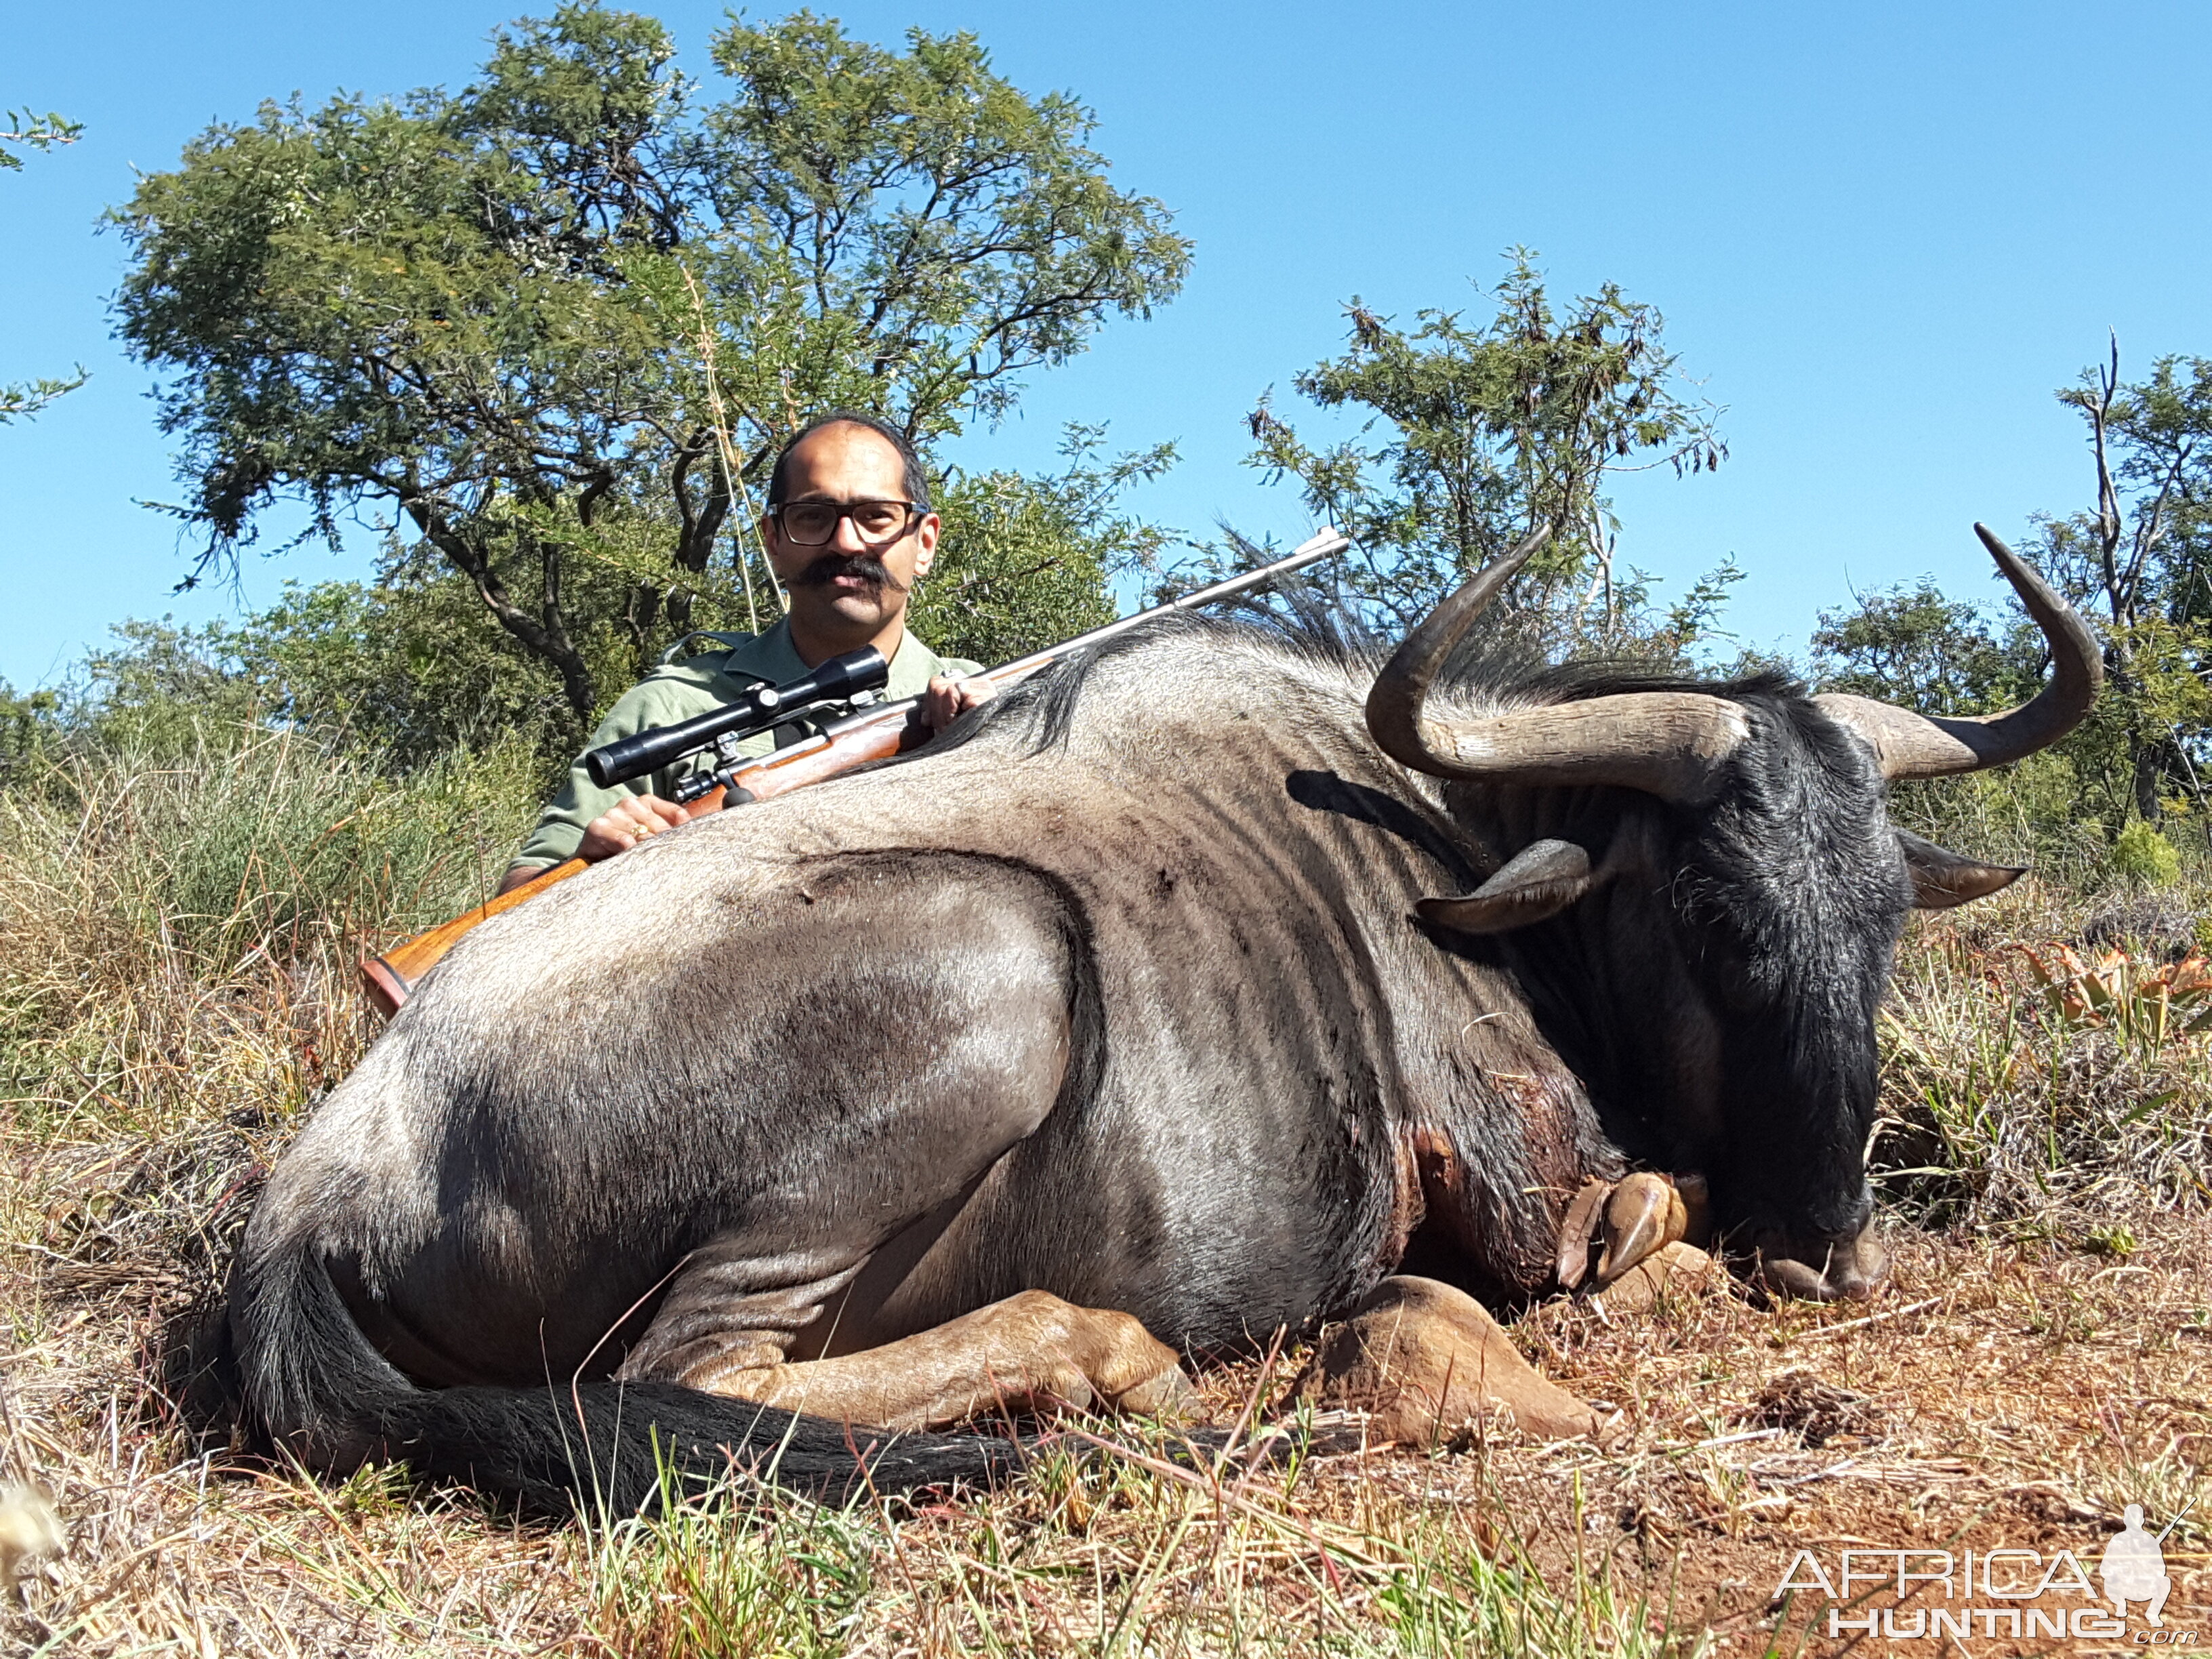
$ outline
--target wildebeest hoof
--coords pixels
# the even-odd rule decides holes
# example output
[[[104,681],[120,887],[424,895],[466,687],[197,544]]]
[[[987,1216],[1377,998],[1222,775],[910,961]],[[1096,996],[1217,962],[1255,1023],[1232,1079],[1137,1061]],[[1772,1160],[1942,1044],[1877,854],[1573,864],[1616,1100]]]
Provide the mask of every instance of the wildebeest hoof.
[[[1135,1316],[1115,1310],[1078,1307],[1041,1291],[1027,1291],[1000,1305],[1008,1310],[1008,1322],[1027,1321],[1042,1345],[1056,1356],[1053,1378],[1034,1403],[1053,1402],[1079,1409],[1104,1408],[1149,1415],[1170,1410],[1193,1391],[1174,1349],[1156,1339]]]
[[[1569,1205],[1559,1232],[1555,1271],[1561,1286],[1572,1291],[1591,1275],[1589,1255],[1594,1245],[1599,1251],[1594,1282],[1601,1287],[1614,1282],[1667,1246],[1705,1231],[1708,1208],[1705,1180],[1695,1173],[1679,1177],[1649,1172],[1634,1172],[1613,1185],[1595,1178],[1586,1182]]]
[[[1609,1183],[1594,1176],[1584,1182],[1567,1207],[1558,1238],[1555,1273],[1562,1286],[1570,1291],[1578,1288],[1589,1273],[1590,1249],[1600,1225],[1604,1202],[1611,1190]]]
[[[1111,1403],[1118,1411],[1141,1415],[1164,1417],[1178,1420],[1188,1415],[1194,1400],[1193,1385],[1179,1365],[1173,1365],[1113,1397]]]
[[[1599,1437],[1603,1425],[1592,1408],[1544,1378],[1517,1351],[1484,1308],[1467,1293],[1437,1281],[1403,1274],[1384,1279],[1342,1325],[1330,1328],[1293,1387],[1295,1395],[1325,1407],[1368,1412],[1371,1437],[1412,1446],[1431,1446],[1469,1425],[1502,1413],[1523,1431],[1543,1437]]]
[[[1662,1176],[1638,1171],[1625,1177],[1607,1200],[1601,1229],[1603,1242],[1595,1280],[1601,1287],[1609,1285],[1668,1245],[1680,1240],[1687,1226],[1686,1211],[1672,1182]]]
[[[1685,1242],[1668,1243],[1592,1294],[1590,1299],[1612,1315],[1647,1311],[1664,1298],[1697,1293],[1711,1288],[1720,1278],[1717,1264],[1709,1254]]]
[[[1754,1281],[1772,1292],[1809,1301],[1869,1300],[1887,1283],[1890,1266],[1887,1253],[1870,1226],[1854,1239],[1816,1251],[1793,1247],[1779,1240],[1762,1240],[1756,1249],[1752,1276]]]

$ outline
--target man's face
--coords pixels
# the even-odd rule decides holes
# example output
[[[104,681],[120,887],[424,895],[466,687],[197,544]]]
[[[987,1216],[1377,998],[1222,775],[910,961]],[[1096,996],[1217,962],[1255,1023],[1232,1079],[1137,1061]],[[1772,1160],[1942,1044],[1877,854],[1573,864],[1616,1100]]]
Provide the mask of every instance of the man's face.
[[[829,544],[801,546],[787,539],[773,516],[763,519],[762,537],[776,575],[791,593],[794,621],[806,623],[811,631],[869,639],[902,619],[909,589],[931,568],[940,526],[937,514],[928,514],[908,532],[888,545],[869,546],[850,517],[840,518]],[[902,501],[908,499],[901,456],[889,441],[867,428],[842,423],[823,428],[804,441],[787,458],[783,506],[804,502]]]

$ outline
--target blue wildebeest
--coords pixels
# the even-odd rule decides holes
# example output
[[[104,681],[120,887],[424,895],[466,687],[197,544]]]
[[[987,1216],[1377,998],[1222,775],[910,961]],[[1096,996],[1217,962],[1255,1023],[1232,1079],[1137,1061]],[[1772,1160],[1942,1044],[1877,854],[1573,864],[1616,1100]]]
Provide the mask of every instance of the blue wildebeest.
[[[655,1443],[682,1468],[778,1459],[782,1479],[836,1487],[866,1456],[885,1486],[986,1474],[1008,1451],[1001,1437],[935,1432],[992,1401],[1164,1404],[1182,1383],[1177,1356],[1237,1350],[1352,1309],[1404,1263],[1494,1302],[1546,1290],[1569,1195],[1633,1162],[1705,1174],[1718,1224],[1771,1286],[1808,1297],[1865,1296],[1881,1278],[1863,1158],[1877,1097],[1874,1017],[1906,910],[1992,892],[2017,874],[1942,852],[1887,823],[1885,783],[2001,763],[2053,741],[2087,711],[2101,672],[2087,630],[2031,571],[1984,537],[2052,647],[2052,682],[2020,710],[1942,721],[1765,677],[1702,684],[1608,671],[1453,671],[1447,659],[1527,548],[1470,581],[1385,666],[1254,626],[1183,622],[1033,681],[981,713],[963,742],[659,836],[476,930],[432,975],[280,1161],[248,1228],[231,1280],[227,1331],[244,1405],[264,1433],[325,1469],[392,1457],[544,1500],[595,1482],[625,1505],[650,1492]]]

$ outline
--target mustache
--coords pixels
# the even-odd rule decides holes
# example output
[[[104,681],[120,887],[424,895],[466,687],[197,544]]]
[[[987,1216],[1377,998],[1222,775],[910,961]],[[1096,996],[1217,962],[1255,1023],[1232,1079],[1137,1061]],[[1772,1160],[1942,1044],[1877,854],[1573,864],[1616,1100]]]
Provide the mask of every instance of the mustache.
[[[902,593],[908,590],[895,578],[882,561],[865,555],[850,555],[831,551],[814,559],[792,580],[793,586],[823,586],[843,576],[857,577],[875,586]]]

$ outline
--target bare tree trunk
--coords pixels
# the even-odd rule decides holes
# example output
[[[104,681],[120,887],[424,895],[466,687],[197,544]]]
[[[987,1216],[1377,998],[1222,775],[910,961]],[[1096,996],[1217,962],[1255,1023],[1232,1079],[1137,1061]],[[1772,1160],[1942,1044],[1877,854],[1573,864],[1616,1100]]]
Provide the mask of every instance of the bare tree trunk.
[[[2108,428],[2120,385],[2117,335],[2112,336],[2108,364],[2098,373],[2095,398],[2081,405],[2089,421],[2098,491],[2095,527],[2098,567],[2110,629],[2105,653],[2112,694],[2140,708],[2138,680],[2133,671],[2131,626],[2135,621],[2136,583],[2121,556],[2127,529],[2110,457]],[[2126,734],[2130,766],[2130,793],[2136,814],[2149,823],[2157,820],[2159,769],[2155,744],[2131,721]]]
[[[404,496],[400,504],[420,532],[473,585],[485,605],[523,647],[550,665],[560,678],[565,699],[580,725],[588,726],[596,709],[596,691],[592,674],[568,633],[561,602],[558,550],[549,546],[540,548],[544,617],[533,617],[519,605],[491,563],[489,550],[454,525],[441,503],[428,495]]]
[[[2156,823],[2160,811],[2159,785],[2164,770],[2157,746],[2138,740],[2133,744],[2133,790],[2136,811],[2146,822]]]
[[[697,579],[702,579],[709,565],[714,544],[732,505],[732,488],[720,464],[708,468],[708,482],[702,498],[695,501],[689,483],[689,473],[695,462],[719,458],[713,432],[698,433],[676,459],[671,477],[672,490],[679,514],[679,534],[672,560],[680,574],[667,592],[665,611],[672,628],[681,633],[691,629]],[[684,581],[684,574],[696,579],[692,584]]]

